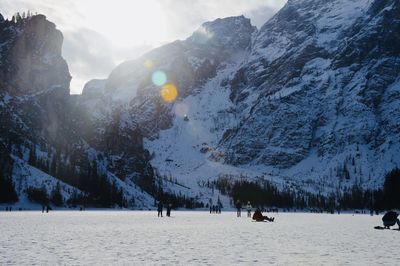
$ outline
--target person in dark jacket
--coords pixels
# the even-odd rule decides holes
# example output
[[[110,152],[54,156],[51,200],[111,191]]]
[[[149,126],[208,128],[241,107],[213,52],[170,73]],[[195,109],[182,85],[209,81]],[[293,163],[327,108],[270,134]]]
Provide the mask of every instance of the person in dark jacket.
[[[167,212],[166,213],[167,217],[170,217],[172,206],[172,204],[170,203],[168,203],[167,208]]]
[[[390,226],[394,226],[397,223],[399,227],[399,231],[400,229],[400,222],[398,218],[399,214],[396,211],[392,210],[390,211],[389,211],[384,215],[382,219],[384,227],[388,229],[390,229]]]
[[[161,201],[159,201],[157,209],[158,213],[158,217],[161,217],[159,216],[163,217],[162,213],[163,209],[163,205]]]
[[[254,213],[252,219],[256,221],[262,221],[266,220],[270,222],[273,222],[274,221],[274,217],[263,216],[261,210],[258,208],[257,208]]]
[[[240,201],[241,200],[237,200],[236,205],[237,213],[237,217],[241,217],[241,211],[242,205]]]

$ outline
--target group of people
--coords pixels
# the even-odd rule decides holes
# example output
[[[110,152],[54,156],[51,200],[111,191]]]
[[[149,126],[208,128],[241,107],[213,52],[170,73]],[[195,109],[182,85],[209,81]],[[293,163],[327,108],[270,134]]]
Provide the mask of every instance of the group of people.
[[[48,205],[42,205],[42,213],[46,212],[47,213],[51,210],[53,209]]]
[[[159,217],[163,217],[163,206],[164,208],[162,201],[159,201],[157,206],[158,216]],[[166,207],[166,216],[169,217],[170,217],[172,208],[172,203],[168,203]]]
[[[252,208],[250,201],[248,201],[246,207],[247,213],[247,217],[252,217],[253,220],[258,221],[266,221],[273,222],[275,218],[273,217],[264,216],[262,213],[260,208],[257,208],[254,213],[253,216],[251,216]],[[240,200],[237,200],[235,206],[237,210],[237,217],[241,217],[242,204],[241,204]]]
[[[210,210],[210,214],[213,213],[215,213],[220,214],[221,212],[221,205],[210,205],[209,210]]]

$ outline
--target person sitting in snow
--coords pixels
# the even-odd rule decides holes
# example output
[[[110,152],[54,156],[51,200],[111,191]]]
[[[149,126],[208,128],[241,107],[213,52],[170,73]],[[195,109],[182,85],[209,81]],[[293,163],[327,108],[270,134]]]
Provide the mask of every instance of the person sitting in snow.
[[[257,208],[253,215],[252,219],[256,221],[261,221],[268,220],[266,221],[272,222],[274,221],[274,217],[269,218],[268,216],[263,216],[261,210],[258,208]]]
[[[399,231],[400,229],[400,220],[398,218],[399,214],[396,211],[392,210],[390,211],[389,211],[384,215],[382,219],[384,226],[386,229],[390,229],[390,226],[394,226],[397,223],[399,227]]]

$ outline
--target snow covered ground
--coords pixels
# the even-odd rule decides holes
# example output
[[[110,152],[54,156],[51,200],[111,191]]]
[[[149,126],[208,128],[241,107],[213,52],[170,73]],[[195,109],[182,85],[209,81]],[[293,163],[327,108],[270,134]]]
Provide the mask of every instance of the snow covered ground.
[[[0,265],[175,265],[306,265],[396,265],[400,262],[399,241],[400,232],[392,230],[374,230],[373,226],[381,224],[381,216],[343,214],[339,215],[292,213],[273,214],[276,218],[275,223],[257,223],[244,216],[237,219],[232,211],[219,214],[210,214],[203,212],[173,211],[171,218],[157,218],[156,212],[122,211],[87,211],[83,212],[57,211],[46,214],[39,212],[15,212],[0,212],[0,227],[2,231],[0,242]]]

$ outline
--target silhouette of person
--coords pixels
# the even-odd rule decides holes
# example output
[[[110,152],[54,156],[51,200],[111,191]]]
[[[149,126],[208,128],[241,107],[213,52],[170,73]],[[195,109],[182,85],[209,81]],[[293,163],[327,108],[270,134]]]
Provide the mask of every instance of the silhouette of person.
[[[167,212],[166,213],[167,217],[170,217],[172,206],[172,205],[170,202],[167,206]]]
[[[161,201],[159,201],[157,209],[158,213],[158,217],[163,217],[162,213],[163,209],[163,205]]]
[[[250,201],[248,201],[247,204],[246,208],[247,210],[247,217],[251,217],[251,213],[252,207],[250,203]]]
[[[389,211],[383,216],[382,220],[385,228],[390,229],[390,226],[394,226],[397,223],[399,227],[399,231],[400,229],[400,220],[398,218],[399,214],[396,211],[392,210],[390,211]]]
[[[237,213],[237,217],[241,217],[241,211],[242,205],[240,201],[241,200],[237,200],[236,205]]]
[[[252,219],[256,221],[262,221],[266,220],[272,222],[274,221],[274,217],[270,218],[267,216],[263,216],[261,210],[258,208],[257,208],[253,215]]]

